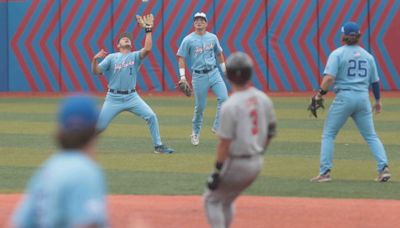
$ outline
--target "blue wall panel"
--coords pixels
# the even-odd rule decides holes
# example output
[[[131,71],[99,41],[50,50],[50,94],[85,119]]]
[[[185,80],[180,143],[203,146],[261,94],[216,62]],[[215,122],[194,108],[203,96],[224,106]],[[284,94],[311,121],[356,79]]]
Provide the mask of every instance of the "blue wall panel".
[[[151,53],[143,62],[137,81],[137,89],[141,91],[175,91],[178,78],[178,70],[176,52],[183,38],[193,30],[193,14],[198,11],[206,11],[209,21],[208,30],[216,34],[219,38],[226,56],[235,51],[246,51],[255,61],[255,76],[252,81],[255,86],[265,91],[310,91],[317,88],[329,53],[340,45],[340,28],[343,23],[350,20],[356,21],[361,25],[362,37],[362,45],[376,56],[383,90],[400,90],[400,61],[398,40],[400,36],[400,2],[396,0],[306,0],[302,1],[284,0],[211,0],[197,1],[175,0],[128,1],[124,0],[100,0],[95,3],[88,0],[38,0],[36,1],[0,1],[0,91],[22,91],[45,92],[85,91],[102,92],[107,89],[106,77],[92,75],[90,67],[91,59],[102,48],[110,52],[116,52],[116,39],[120,33],[127,31],[132,33],[134,38],[134,49],[138,50],[143,47],[145,32],[136,25],[135,15],[152,13],[155,17],[155,26],[153,30],[153,48]],[[187,66],[187,74],[190,81],[190,70]]]
[[[8,33],[8,13],[7,2],[0,2],[0,91],[7,91],[9,90],[8,85]]]

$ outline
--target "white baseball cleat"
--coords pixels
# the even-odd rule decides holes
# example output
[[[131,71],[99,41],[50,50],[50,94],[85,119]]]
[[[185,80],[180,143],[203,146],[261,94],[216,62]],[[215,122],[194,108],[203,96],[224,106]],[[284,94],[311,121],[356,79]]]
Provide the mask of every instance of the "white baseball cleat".
[[[377,178],[375,180],[378,182],[386,182],[390,179],[391,175],[391,174],[387,166],[385,166],[383,170],[379,172],[379,174]]]
[[[191,137],[191,141],[192,145],[196,146],[199,145],[199,135],[194,133],[192,133]]]
[[[332,180],[330,176],[330,170],[327,170],[326,172],[315,177],[310,180],[311,182],[318,183],[330,182]]]

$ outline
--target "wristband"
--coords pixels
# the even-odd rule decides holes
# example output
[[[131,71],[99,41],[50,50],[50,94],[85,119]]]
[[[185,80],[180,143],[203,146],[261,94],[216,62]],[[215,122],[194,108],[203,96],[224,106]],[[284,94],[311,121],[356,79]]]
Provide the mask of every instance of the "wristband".
[[[150,27],[145,27],[145,33],[151,33],[152,32],[152,28]]]
[[[319,94],[322,96],[328,93],[328,91],[326,90],[321,89],[323,88],[319,88]]]
[[[181,78],[184,77],[185,77],[185,68],[179,68],[179,74]]]
[[[224,62],[222,62],[221,64],[220,62],[220,67],[223,73],[227,72],[226,71],[226,66]]]

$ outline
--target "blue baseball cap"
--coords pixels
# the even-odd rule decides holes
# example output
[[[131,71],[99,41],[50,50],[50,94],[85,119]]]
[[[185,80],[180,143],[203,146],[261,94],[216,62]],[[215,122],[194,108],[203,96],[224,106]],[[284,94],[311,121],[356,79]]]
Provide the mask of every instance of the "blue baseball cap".
[[[344,35],[356,35],[360,34],[360,29],[357,23],[353,22],[349,21],[351,22],[347,22],[342,26],[341,31]]]
[[[198,18],[202,18],[207,22],[208,21],[207,18],[206,14],[203,12],[198,12],[194,14],[193,19],[194,20],[196,20]]]
[[[80,95],[74,95],[66,97],[62,102],[60,106],[58,116],[58,120],[61,130],[65,132],[76,132],[95,128],[99,115],[99,111],[97,107],[97,103],[95,98],[91,96],[82,94]]]

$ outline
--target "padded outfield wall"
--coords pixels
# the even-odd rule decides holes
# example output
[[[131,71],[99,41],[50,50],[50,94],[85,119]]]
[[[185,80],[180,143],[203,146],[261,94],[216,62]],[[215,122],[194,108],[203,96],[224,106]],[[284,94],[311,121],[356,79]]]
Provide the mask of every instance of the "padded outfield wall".
[[[134,46],[139,49],[144,41],[144,33],[136,26],[135,15],[153,13],[157,19],[153,34],[154,49],[142,66],[138,80],[137,89],[143,91],[173,91],[178,80],[177,60],[175,55],[182,38],[192,31],[192,15],[198,11],[205,11],[209,18],[209,31],[217,34],[226,55],[238,50],[248,52],[256,61],[253,84],[265,91],[310,91],[318,87],[320,76],[329,53],[340,44],[340,27],[343,22],[353,20],[361,24],[362,34],[362,45],[374,54],[377,61],[383,89],[391,91],[400,89],[400,0],[203,0],[199,1],[183,0],[149,0],[146,4],[139,0],[8,0],[0,0],[0,91],[20,92],[98,91],[105,91],[107,86],[105,78],[94,76],[90,71],[90,62],[92,57],[101,47],[111,52],[116,50],[113,42],[122,31],[133,32],[135,37]]]

